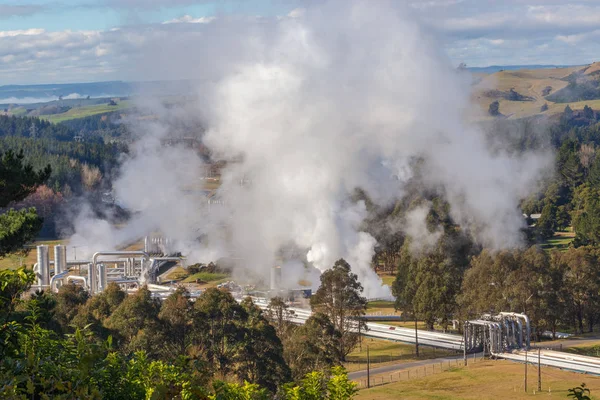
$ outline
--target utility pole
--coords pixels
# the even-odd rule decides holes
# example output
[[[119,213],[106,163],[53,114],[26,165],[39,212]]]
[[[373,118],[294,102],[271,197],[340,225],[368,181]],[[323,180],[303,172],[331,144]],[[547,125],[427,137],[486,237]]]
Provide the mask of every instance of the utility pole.
[[[467,336],[468,322],[466,322],[464,323],[463,342],[463,351],[464,361],[464,365],[467,366],[467,347],[466,349],[467,341]]]
[[[541,392],[541,354],[541,350],[539,347],[538,349],[538,392]]]
[[[417,315],[415,311],[414,315],[415,327],[415,346],[416,356],[418,359],[419,355],[419,347],[418,338],[417,319]]]
[[[369,347],[367,344],[367,388],[370,388],[370,360],[369,351]]]
[[[526,393],[527,391],[527,348],[525,351],[525,368],[524,385],[524,389]]]

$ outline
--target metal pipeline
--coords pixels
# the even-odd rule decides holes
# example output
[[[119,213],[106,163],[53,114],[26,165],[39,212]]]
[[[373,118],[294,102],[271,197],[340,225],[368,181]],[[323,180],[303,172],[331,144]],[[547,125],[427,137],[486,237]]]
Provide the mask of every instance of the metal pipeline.
[[[38,272],[38,286],[48,286],[50,282],[49,256],[48,245],[38,245],[37,248],[37,256]]]
[[[511,312],[501,312],[500,315],[505,316],[512,316],[516,318],[520,318],[524,320],[525,324],[526,332],[526,339],[525,337],[526,347],[529,348],[530,346],[530,341],[531,331],[529,318],[524,314],[517,313]]]
[[[57,290],[59,289],[55,288],[55,284],[62,280],[69,274],[69,270],[68,270],[61,272],[51,277],[50,282],[50,290],[54,292],[59,291]]]
[[[85,287],[87,288],[88,287],[88,283],[86,278],[82,276],[72,275],[68,276],[67,275],[66,280],[67,282],[72,281],[82,281],[84,286]]]
[[[140,278],[143,284],[147,280],[145,268],[145,264],[149,261],[149,256],[147,252],[141,251],[103,251],[101,252],[96,252],[92,257],[92,262],[90,265],[91,271],[89,274],[91,293],[96,293],[97,289],[97,266],[96,266],[99,256],[139,256],[143,257]]]

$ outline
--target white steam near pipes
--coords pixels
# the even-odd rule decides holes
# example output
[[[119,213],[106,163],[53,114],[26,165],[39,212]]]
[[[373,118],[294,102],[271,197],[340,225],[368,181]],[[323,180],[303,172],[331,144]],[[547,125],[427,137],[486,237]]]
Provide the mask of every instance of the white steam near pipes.
[[[136,214],[123,228],[115,228],[84,213],[77,219],[71,245],[112,249],[156,230],[173,239],[190,262],[211,262],[222,256],[238,258],[236,268],[268,279],[273,265],[283,266],[282,280],[300,278],[307,264],[323,272],[343,256],[361,280],[368,298],[390,295],[370,266],[377,241],[361,228],[368,213],[363,201],[353,201],[352,194],[360,187],[376,205],[388,206],[404,195],[408,181],[414,178],[410,164],[419,158],[422,186],[444,191],[455,221],[475,234],[478,241],[491,248],[518,246],[523,222],[517,203],[530,192],[552,159],[546,154],[528,152],[517,156],[489,149],[480,130],[465,120],[470,113],[469,79],[457,72],[433,36],[425,31],[411,12],[393,2],[329,1],[281,18],[217,18],[209,23],[173,31],[173,37],[149,44],[146,65],[152,65],[150,51],[164,45],[177,72],[193,70],[196,78],[211,78],[198,89],[198,99],[180,108],[166,108],[146,98],[140,107],[155,114],[157,119],[132,120],[131,127],[139,137],[114,186],[116,197]],[[226,165],[217,194],[223,204],[214,208],[184,188],[200,184],[201,161],[192,149],[162,146],[161,140],[169,135],[176,121],[192,121],[200,115],[206,128],[202,141],[217,159],[237,160]],[[410,214],[405,232],[424,241],[438,240],[425,229],[426,209]],[[159,71],[169,70],[162,60],[156,67]],[[282,248],[294,250],[282,259]]]

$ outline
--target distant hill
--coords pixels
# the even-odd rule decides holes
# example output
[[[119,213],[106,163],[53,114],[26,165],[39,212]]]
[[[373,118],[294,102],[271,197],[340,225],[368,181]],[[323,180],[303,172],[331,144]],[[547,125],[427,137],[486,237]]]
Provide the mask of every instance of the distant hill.
[[[472,96],[474,103],[479,104],[483,119],[494,119],[488,113],[489,105],[495,101],[499,101],[499,112],[501,116],[512,119],[536,115],[552,115],[564,111],[567,104],[574,110],[582,110],[586,104],[596,110],[600,109],[600,63],[594,63],[589,65],[579,66],[515,66],[493,67],[487,68],[503,68],[496,72],[485,74],[480,71],[469,70],[478,78],[473,85]]]
[[[174,81],[130,82],[116,81],[84,83],[29,85],[10,85],[0,86],[0,107],[6,108],[10,105],[24,105],[44,103],[61,99],[65,101],[93,99],[97,98],[128,97],[134,95],[155,95],[162,96],[191,94],[202,82],[186,80],[176,80]]]
[[[481,73],[493,73],[501,71],[509,71],[525,69],[529,70],[542,69],[567,68],[565,67],[572,67],[568,65],[513,65],[501,66],[493,65],[495,66],[477,67],[467,67],[467,70],[474,72]]]
[[[76,83],[68,84],[21,85],[10,85],[0,86],[0,105],[11,104],[23,104],[42,103],[57,100],[61,98],[65,100],[74,100],[90,98],[125,97],[129,95],[135,90],[131,83],[116,81],[111,82]]]

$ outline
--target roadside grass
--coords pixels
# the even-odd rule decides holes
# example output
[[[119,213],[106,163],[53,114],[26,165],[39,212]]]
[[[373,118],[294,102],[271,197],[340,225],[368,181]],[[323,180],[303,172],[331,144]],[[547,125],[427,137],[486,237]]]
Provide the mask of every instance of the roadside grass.
[[[116,106],[111,106],[107,104],[103,104],[87,106],[77,107],[72,108],[64,113],[40,116],[40,118],[45,119],[51,122],[56,123],[63,122],[69,120],[87,117],[89,116],[122,110],[131,107],[132,103],[126,99],[122,101],[118,102]]]
[[[64,244],[66,240],[39,240],[27,246],[27,253],[23,254],[17,253],[11,253],[0,259],[0,269],[15,269],[21,266],[25,266],[32,268],[37,261],[37,254],[35,247],[39,245],[46,245],[50,246],[49,251],[49,257],[52,262],[54,259],[54,253],[52,247],[58,244]]]
[[[593,341],[590,343],[585,345],[569,347],[565,348],[564,351],[571,353],[580,355],[596,357],[600,357],[600,341]]]
[[[450,351],[421,346],[419,349],[419,357],[417,358],[415,354],[415,346],[411,344],[400,343],[377,339],[363,338],[361,346],[357,346],[346,358],[346,362],[343,366],[350,372],[358,370],[366,369],[367,357],[367,347],[368,345],[370,363],[372,368],[405,362],[451,356],[455,355],[458,353]]]
[[[394,311],[394,302],[390,301],[376,300],[378,301],[372,301],[367,303],[367,310],[384,310],[392,312]]]
[[[359,391],[354,399],[361,400],[379,400],[397,398],[409,400],[418,399],[452,400],[457,399],[530,399],[537,390],[537,368],[533,366],[528,366],[528,374],[530,378],[527,394],[524,390],[524,368],[522,364],[502,360],[496,361],[487,360],[464,367],[452,368],[447,371],[422,378],[397,382]],[[569,388],[580,386],[583,381],[591,391],[591,399],[598,399],[597,395],[600,391],[600,378],[546,367],[542,367],[542,391],[535,394],[537,396],[561,398],[567,398]]]

